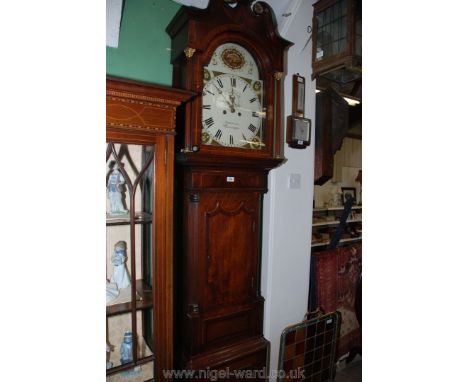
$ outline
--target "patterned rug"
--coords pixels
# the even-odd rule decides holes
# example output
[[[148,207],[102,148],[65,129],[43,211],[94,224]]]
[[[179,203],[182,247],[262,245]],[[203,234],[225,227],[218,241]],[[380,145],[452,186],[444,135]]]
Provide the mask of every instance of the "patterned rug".
[[[358,244],[352,246],[339,248],[314,253],[315,259],[316,281],[316,291],[317,305],[326,313],[332,312],[338,310],[341,314],[341,326],[340,337],[338,343],[338,358],[354,349],[361,347],[362,343],[361,334],[361,330],[355,310],[357,285],[361,275],[362,265],[362,245]],[[360,300],[358,304],[360,307]]]

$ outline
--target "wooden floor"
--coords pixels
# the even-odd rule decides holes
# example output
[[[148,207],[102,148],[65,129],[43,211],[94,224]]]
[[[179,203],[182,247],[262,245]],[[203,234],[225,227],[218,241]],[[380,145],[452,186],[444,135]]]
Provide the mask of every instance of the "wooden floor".
[[[351,363],[346,365],[338,370],[336,374],[334,382],[362,382],[362,360],[360,357],[356,357]]]

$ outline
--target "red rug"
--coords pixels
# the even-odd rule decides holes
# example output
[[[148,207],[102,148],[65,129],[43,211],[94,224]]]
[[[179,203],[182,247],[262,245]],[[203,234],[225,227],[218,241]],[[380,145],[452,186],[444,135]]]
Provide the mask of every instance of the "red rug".
[[[334,250],[327,250],[314,253],[316,261],[316,285],[317,305],[326,313],[332,312],[338,310],[341,314],[341,326],[340,337],[338,343],[338,357],[340,357],[353,349],[360,348],[362,344],[361,335],[361,328],[357,319],[355,309],[355,304],[357,283],[361,275],[362,263],[362,245],[358,244],[347,247],[341,247]]]

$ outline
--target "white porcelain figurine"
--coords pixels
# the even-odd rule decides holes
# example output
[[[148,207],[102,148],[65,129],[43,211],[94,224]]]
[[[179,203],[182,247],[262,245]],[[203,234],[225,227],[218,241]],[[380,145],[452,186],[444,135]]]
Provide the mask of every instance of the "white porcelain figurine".
[[[109,360],[110,353],[111,349],[108,343],[106,341],[106,369],[109,369],[113,367],[113,363],[110,361]]]
[[[116,283],[114,282],[108,282],[110,281],[106,279],[106,303],[112,302],[114,300],[118,297],[119,293],[119,291]]]
[[[121,360],[121,364],[124,364],[129,363],[133,361],[133,351],[132,332],[130,331],[125,331],[123,341],[120,348]]]
[[[110,215],[118,215],[127,214],[128,210],[124,207],[123,203],[123,199],[125,194],[125,179],[122,174],[119,170],[117,165],[114,161],[111,164],[112,171],[109,176],[107,184],[107,190],[108,196],[110,203]]]
[[[120,241],[115,244],[114,249],[114,254],[112,258],[112,263],[114,267],[113,274],[111,279],[111,283],[116,283],[119,290],[126,288],[130,286],[130,278],[128,272],[126,268],[125,263],[127,259],[126,252],[126,248],[127,246],[125,241]]]

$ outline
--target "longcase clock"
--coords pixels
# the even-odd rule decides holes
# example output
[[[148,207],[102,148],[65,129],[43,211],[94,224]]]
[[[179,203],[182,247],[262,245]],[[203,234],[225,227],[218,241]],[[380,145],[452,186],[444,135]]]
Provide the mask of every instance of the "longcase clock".
[[[223,368],[261,370],[268,364],[269,343],[263,336],[263,298],[260,293],[262,198],[267,189],[267,172],[283,163],[282,108],[283,64],[285,52],[291,43],[278,36],[273,10],[265,3],[246,0],[233,2],[211,0],[206,10],[182,6],[166,29],[172,40],[173,85],[192,91],[197,94],[184,110],[185,123],[177,127],[176,157],[179,197],[176,208],[179,219],[176,241],[176,261],[180,262],[176,277],[176,330],[175,358],[181,368],[198,370]]]

